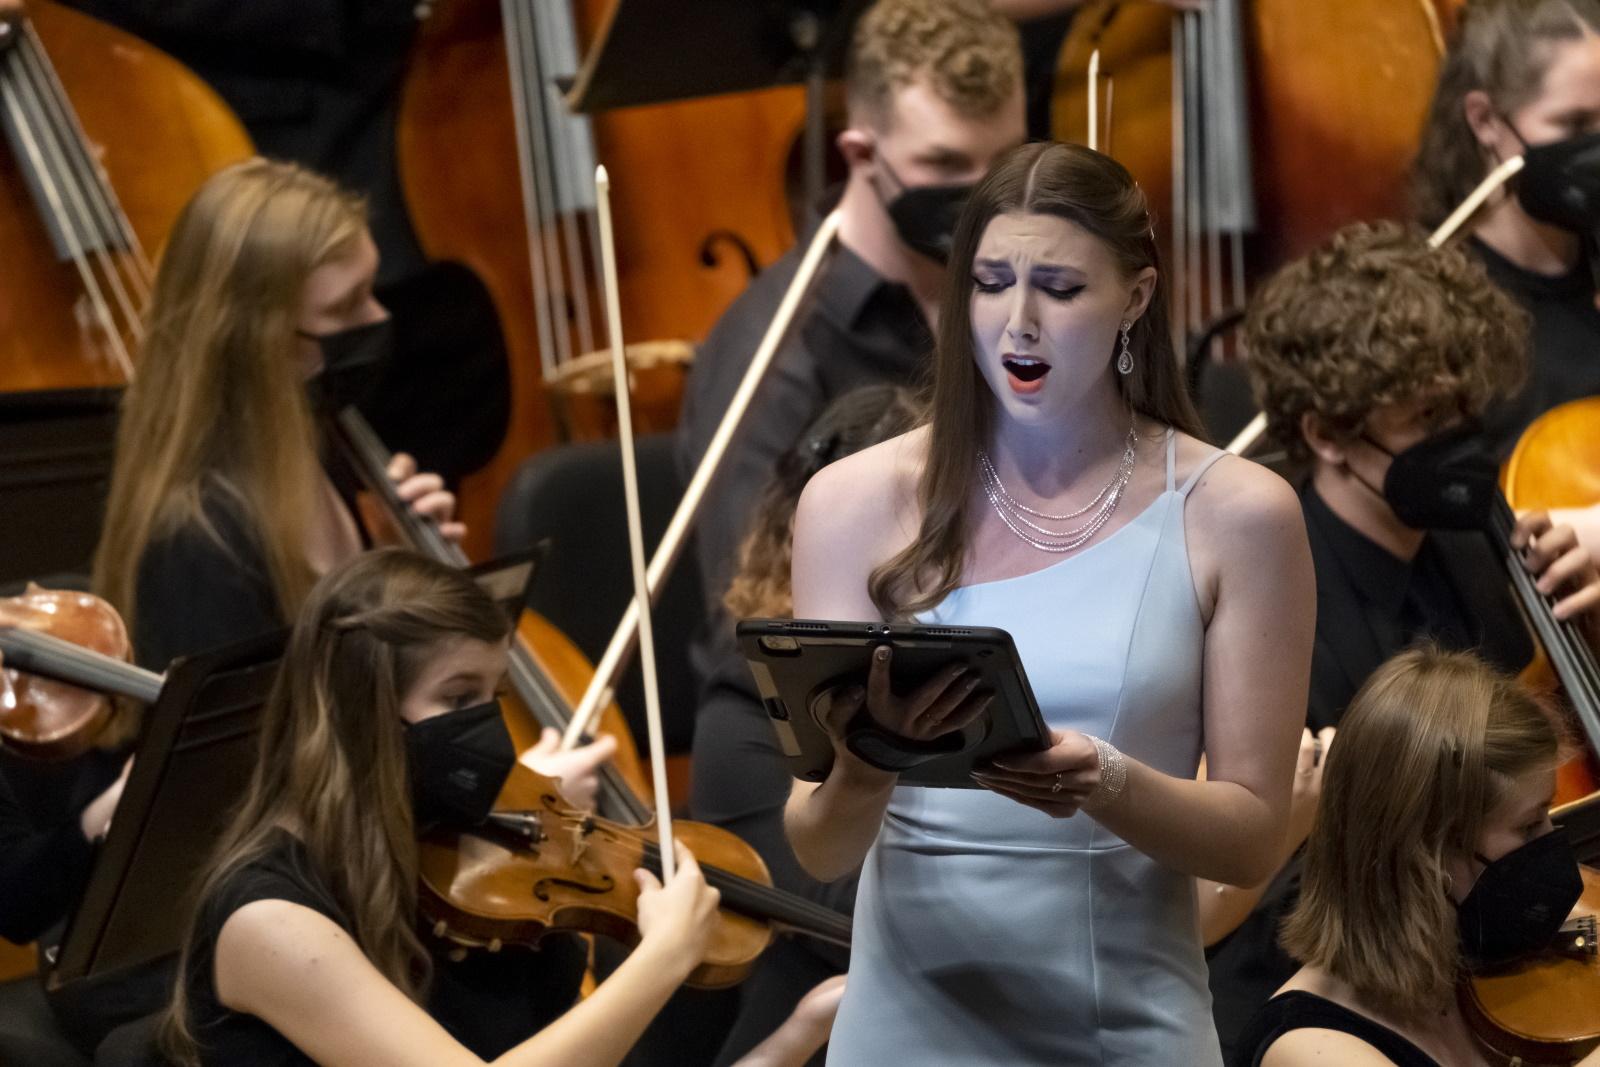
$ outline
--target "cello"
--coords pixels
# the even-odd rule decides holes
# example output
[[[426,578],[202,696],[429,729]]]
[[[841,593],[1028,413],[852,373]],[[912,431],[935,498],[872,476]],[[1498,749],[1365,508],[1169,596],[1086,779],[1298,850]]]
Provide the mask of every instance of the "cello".
[[[488,829],[444,829],[421,841],[422,911],[437,936],[463,947],[498,951],[505,944],[535,945],[546,932],[561,929],[603,934],[625,942],[636,939],[636,888],[628,874],[634,867],[660,864],[660,851],[648,840],[657,817],[646,799],[648,789],[619,708],[610,704],[600,728],[619,737],[619,758],[598,768],[601,806],[617,815],[613,820],[571,810],[543,777],[518,763],[503,789]],[[691,981],[708,989],[741,981],[779,929],[849,946],[850,918],[772,886],[771,876],[756,850],[734,834],[706,823],[672,822],[694,850],[709,881],[724,892],[723,916],[706,961]],[[519,751],[531,746],[538,727],[568,727],[577,690],[587,683],[582,655],[534,611],[524,610],[512,643],[508,674],[516,701],[504,701],[507,723]],[[438,534],[437,526],[402,503],[386,473],[388,454],[358,411],[346,407],[333,422],[334,441],[383,509],[384,515],[419,552],[457,567],[466,564],[461,551]]]
[[[1565,403],[1544,413],[1525,429],[1503,469],[1501,479],[1506,508],[1497,525],[1514,521],[1514,513],[1598,505],[1600,496],[1600,397]],[[1512,574],[1525,610],[1586,742],[1582,760],[1572,760],[1560,769],[1557,799],[1565,804],[1587,797],[1600,788],[1595,769],[1600,759],[1600,665],[1588,638],[1573,622],[1558,623],[1548,612],[1553,598],[1537,594],[1520,565],[1522,579]]]
[[[508,676],[514,699],[503,702],[514,709],[505,721],[519,753],[535,745],[542,727],[565,730],[571,718],[570,706],[592,673],[581,653],[557,628],[531,609],[522,611],[511,649]],[[390,454],[360,412],[348,406],[328,421],[329,436],[340,455],[365,488],[363,503],[369,500],[376,510],[367,516],[393,530],[411,549],[456,568],[469,565],[463,550],[442,536],[435,522],[416,513],[400,499],[387,473]],[[599,728],[619,741],[616,757],[599,768],[600,796],[603,809],[620,819],[638,824],[650,820],[650,807],[639,799],[648,789],[630,732],[620,709],[613,703],[607,707]]]
[[[253,152],[242,126],[211,89],[180,64],[140,40],[50,0],[30,0],[23,17],[0,44],[0,125],[9,150],[0,152],[0,263],[6,264],[0,302],[0,391],[17,392],[119,386],[130,376],[152,275],[148,249],[156,248],[195,189],[214,171]],[[161,122],[140,121],[129,106],[135,99]]]

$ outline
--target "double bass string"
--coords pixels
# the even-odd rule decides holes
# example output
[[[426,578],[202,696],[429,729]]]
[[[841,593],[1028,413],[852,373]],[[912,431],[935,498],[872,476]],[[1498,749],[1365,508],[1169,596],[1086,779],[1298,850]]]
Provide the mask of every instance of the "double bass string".
[[[89,141],[69,101],[65,88],[54,65],[50,61],[36,32],[30,24],[25,29],[23,45],[31,49],[42,79],[47,82],[51,91],[46,95],[60,127],[71,131],[71,140],[79,149],[78,155],[85,165],[85,182],[106,224],[120,235],[123,247],[131,263],[127,277],[137,291],[142,306],[148,302],[154,275],[154,269],[127,215],[108,183],[103,180],[101,170],[88,149]]]
[[[75,216],[63,197],[62,178],[52,171],[44,139],[49,131],[48,118],[39,112],[37,96],[26,91],[31,88],[18,60],[8,54],[0,68],[0,96],[26,162],[30,166],[68,255],[79,275],[114,357],[125,374],[131,373],[132,361],[117,327],[116,318],[103,293],[85,247],[87,225],[80,216]]]
[[[541,361],[547,382],[556,380],[561,367],[596,348],[597,301],[587,278],[598,248],[597,219],[581,198],[587,177],[574,177],[584,169],[575,139],[584,135],[568,127],[566,117],[550,102],[553,84],[547,56],[575,33],[570,25],[557,23],[564,9],[505,1],[501,5],[517,137],[534,305],[539,327]]]
[[[25,21],[15,46],[0,58],[0,104],[18,141],[22,163],[29,167],[66,255],[73,263],[112,357],[125,375],[132,375],[132,363],[126,339],[143,337],[142,321],[130,289],[135,290],[140,306],[148,295],[150,268],[126,219],[107,187],[34,28]],[[119,242],[129,250],[125,257],[113,251]]]
[[[502,0],[501,8],[521,180],[526,243],[533,291],[530,295],[535,312],[541,362],[547,380],[553,375],[557,344],[566,342],[565,333],[552,318],[548,264],[541,236],[544,205],[534,162],[535,151],[526,86],[530,77],[524,58],[529,48],[524,38],[530,28],[516,0]]]
[[[1517,518],[1502,494],[1497,493],[1490,522],[1491,530],[1506,559],[1511,582],[1541,643],[1545,648],[1588,740],[1591,750],[1600,754],[1600,667],[1591,648],[1573,620],[1557,620],[1551,611],[1557,597],[1539,592],[1533,577],[1521,563],[1519,555],[1511,548],[1510,539]]]
[[[51,68],[31,24],[26,26],[15,50],[26,74],[24,81],[50,135],[45,140],[58,166],[62,183],[83,222],[84,244],[91,250],[130,334],[137,341],[142,339],[141,313],[129,291],[132,286],[125,279],[115,247],[126,239],[106,205],[106,191],[85,136],[66,105],[58,82],[49,74]]]
[[[560,113],[563,106],[553,87],[560,58],[569,58],[574,69],[576,45],[569,5],[532,5],[527,10],[533,22],[534,67],[538,78],[531,88],[540,127],[549,136],[549,180],[556,191],[559,210],[559,224],[566,251],[567,283],[573,299],[580,354],[595,351],[596,302],[588,282],[588,265],[585,259],[583,245],[584,232],[578,221],[579,206],[592,160],[582,160],[573,138],[579,135],[573,125],[575,120]],[[594,211],[584,213],[589,223],[589,249],[599,248],[598,220]],[[572,56],[554,55],[563,44],[571,44]],[[565,188],[570,202],[562,206],[559,193]]]

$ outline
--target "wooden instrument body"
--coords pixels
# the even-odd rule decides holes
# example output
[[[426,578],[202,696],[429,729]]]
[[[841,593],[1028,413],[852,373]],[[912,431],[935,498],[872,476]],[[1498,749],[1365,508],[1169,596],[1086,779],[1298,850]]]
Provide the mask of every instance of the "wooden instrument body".
[[[498,950],[507,945],[533,946],[549,932],[566,931],[606,935],[628,945],[638,942],[638,888],[631,871],[642,866],[660,870],[647,856],[653,845],[654,826],[626,826],[570,809],[549,781],[519,766],[507,781],[496,810],[537,814],[540,821],[538,839],[525,842],[452,830],[428,834],[418,843],[423,915],[437,935],[465,946]],[[690,975],[689,983],[704,988],[721,988],[742,980],[773,938],[771,926],[723,907],[704,962]],[[706,824],[674,822],[674,835],[693,851],[702,868],[726,872],[770,888],[771,880],[764,863],[749,845],[731,833]]]
[[[537,743],[543,728],[566,729],[573,704],[581,698],[595,670],[575,644],[543,616],[525,607],[519,616],[510,649],[508,692],[501,702],[503,716],[517,751],[524,752]],[[387,473],[392,455],[358,411],[349,407],[325,424],[328,436],[365,488],[357,497],[357,505],[367,530],[451,567],[465,567],[470,562],[459,547],[443,538],[436,524],[415,512],[398,494]],[[598,730],[616,737],[619,749],[602,776],[621,776],[621,787],[632,795],[619,798],[627,808],[647,813],[648,807],[637,800],[651,792],[631,733],[621,709],[613,701],[602,711]]]
[[[1600,396],[1565,403],[1541,415],[1524,431],[1502,473],[1502,484],[1509,502],[1515,510],[1589,507],[1600,503]]]
[[[1356,220],[1404,215],[1405,181],[1437,75],[1443,43],[1434,0],[1366,0],[1309,4],[1301,0],[1248,0],[1243,11],[1257,225],[1249,243],[1252,274],[1269,270],[1313,247],[1340,226]],[[1172,259],[1174,116],[1173,14],[1170,8],[1144,0],[1095,0],[1081,8],[1062,50],[1053,105],[1055,138],[1087,144],[1089,55],[1099,46],[1103,81],[1098,94],[1105,113],[1109,79],[1110,115],[1100,123],[1103,149],[1129,168],[1148,195],[1169,269],[1181,268]]]
[[[517,623],[517,639],[532,660],[545,675],[569,707],[576,707],[594,674],[594,666],[573,642],[547,619],[531,609],[524,609]],[[652,797],[650,781],[625,715],[613,700],[601,712],[597,733],[614,737],[619,744],[611,762],[637,798]],[[516,714],[506,715],[515,745],[523,752],[538,740],[537,734],[542,725],[560,727],[565,724],[543,724],[533,711],[512,695],[502,701],[515,706]]]
[[[0,669],[0,744],[30,758],[67,759],[87,752],[115,709],[110,696],[8,668]],[[0,600],[0,625],[13,625],[43,632],[124,662],[131,658],[131,642],[120,615],[106,601],[86,593],[42,589],[32,585],[24,594]]]
[[[130,224],[145,249],[157,250],[186,201],[207,177],[227,164],[249,157],[253,150],[246,131],[219,97],[186,67],[137,38],[50,0],[30,0],[26,15],[38,35]],[[107,339],[85,312],[82,283],[70,262],[59,262],[34,200],[8,147],[0,142],[0,263],[4,263],[0,302],[0,389],[17,392],[122,385],[123,374],[107,351]]]
[[[1556,508],[1578,508],[1600,505],[1600,396],[1562,404],[1538,417],[1522,434],[1502,472],[1501,483],[1508,504],[1518,513]],[[1600,756],[1584,743],[1579,752],[1558,769],[1557,802],[1570,803],[1600,790]],[[1535,661],[1523,672],[1522,679],[1536,689],[1555,690],[1561,682],[1544,649],[1537,649]]]
[[[1600,1045],[1600,958],[1591,938],[1586,955],[1547,954],[1489,973],[1473,976],[1458,987],[1458,1001],[1470,1027],[1487,1049],[1501,1057],[1497,1062],[1513,1063],[1518,1056],[1526,1064],[1572,1064]],[[1600,872],[1582,867],[1584,891],[1573,917],[1600,915]]]
[[[497,500],[517,465],[529,454],[562,438],[608,437],[614,424],[609,388],[578,368],[575,387],[555,395],[542,370],[530,241],[562,241],[526,224],[518,162],[516,123],[499,0],[440,0],[419,35],[403,93],[397,137],[402,182],[417,235],[430,258],[462,262],[483,280],[497,309],[509,357],[512,388],[510,429],[496,458],[463,485],[462,504],[474,556],[484,556]],[[803,90],[792,88],[621,110],[594,117],[597,156],[611,171],[625,337],[630,342],[701,338],[750,278],[742,247],[760,264],[770,263],[794,240],[784,188],[788,158],[804,117]],[[671,358],[640,361],[633,373],[633,406],[637,431],[666,430],[676,422],[687,361]],[[586,0],[577,13],[579,29],[593,36],[613,0]],[[579,355],[576,303],[569,299],[555,328],[566,330]],[[599,294],[592,257],[577,268]],[[605,333],[595,304],[596,346]]]

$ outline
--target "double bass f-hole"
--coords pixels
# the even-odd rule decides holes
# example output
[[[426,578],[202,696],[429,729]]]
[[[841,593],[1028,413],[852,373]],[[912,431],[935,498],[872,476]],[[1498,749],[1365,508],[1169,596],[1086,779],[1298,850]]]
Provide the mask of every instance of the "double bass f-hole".
[[[709,233],[701,243],[699,251],[699,260],[705,267],[714,269],[720,266],[722,261],[717,249],[719,245],[728,245],[742,260],[748,279],[753,279],[760,273],[761,267],[755,253],[745,239],[735,232],[725,229],[718,229]]]

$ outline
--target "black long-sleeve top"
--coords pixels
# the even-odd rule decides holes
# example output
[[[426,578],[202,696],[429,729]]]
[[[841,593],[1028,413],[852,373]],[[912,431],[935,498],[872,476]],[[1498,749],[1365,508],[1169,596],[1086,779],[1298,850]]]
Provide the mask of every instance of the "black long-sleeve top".
[[[83,810],[117,778],[128,751],[95,751],[69,761],[35,761],[0,750],[0,937],[21,945],[41,938],[62,922],[80,895],[92,862],[95,848],[81,830],[79,819]]]

